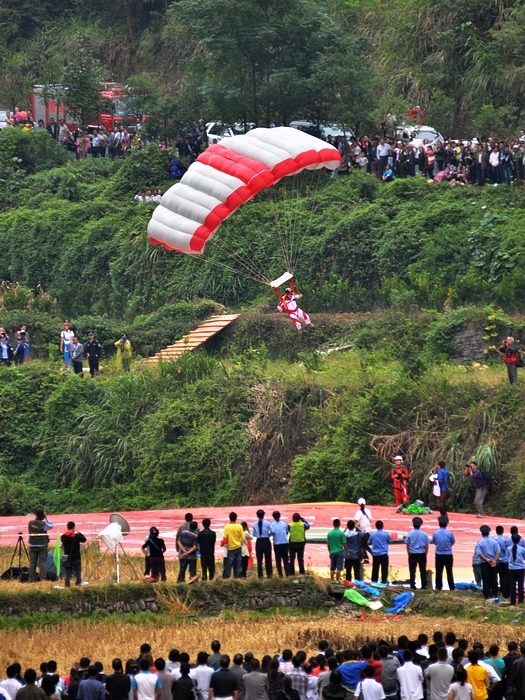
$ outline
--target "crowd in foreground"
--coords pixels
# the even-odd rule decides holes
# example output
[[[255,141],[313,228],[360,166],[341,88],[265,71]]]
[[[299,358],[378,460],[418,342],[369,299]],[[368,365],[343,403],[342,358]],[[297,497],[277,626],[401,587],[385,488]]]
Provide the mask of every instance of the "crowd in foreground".
[[[6,678],[0,682],[0,692],[5,700],[97,700],[252,700],[500,700],[514,700],[525,696],[525,643],[509,642],[506,655],[501,654],[499,646],[493,643],[486,652],[482,643],[476,642],[471,646],[466,638],[457,640],[454,632],[435,632],[431,644],[425,633],[410,641],[407,636],[398,637],[396,645],[382,639],[371,640],[360,649],[333,650],[326,640],[319,641],[317,653],[309,657],[305,651],[286,649],[280,654],[258,658],[250,651],[235,654],[232,659],[222,651],[218,639],[211,643],[211,654],[201,650],[193,661],[188,653],[172,648],[166,659],[161,656],[155,659],[150,644],[142,644],[138,658],[125,661],[115,657],[112,663],[112,673],[105,675],[103,663],[84,657],[74,664],[64,679],[59,675],[56,660],[40,664],[40,674],[29,667],[22,676],[20,664],[15,663],[6,668]]]

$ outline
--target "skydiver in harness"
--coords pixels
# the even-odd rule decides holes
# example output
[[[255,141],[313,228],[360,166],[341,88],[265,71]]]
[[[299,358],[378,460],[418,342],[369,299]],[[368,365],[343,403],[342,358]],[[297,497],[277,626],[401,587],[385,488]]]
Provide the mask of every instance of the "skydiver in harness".
[[[290,281],[292,286],[285,289],[285,293],[283,296],[278,288],[273,288],[280,300],[277,306],[279,312],[286,312],[291,320],[294,322],[299,333],[302,333],[302,322],[304,322],[307,326],[314,327],[308,314],[301,309],[297,304],[297,300],[302,298],[302,294],[296,293],[293,279]]]

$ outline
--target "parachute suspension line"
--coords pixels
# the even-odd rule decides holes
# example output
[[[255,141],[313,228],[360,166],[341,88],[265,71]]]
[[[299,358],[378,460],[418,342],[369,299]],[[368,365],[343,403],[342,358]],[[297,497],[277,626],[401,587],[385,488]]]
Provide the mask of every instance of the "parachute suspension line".
[[[240,239],[245,242],[252,253],[255,259],[255,261],[263,272],[262,278],[267,282],[271,281],[270,280],[270,274],[265,265],[261,260],[249,237],[241,230]],[[253,258],[249,261],[253,263]],[[266,277],[263,277],[265,273]]]
[[[216,237],[214,237],[207,242],[212,244],[216,249],[222,252],[227,256],[233,258],[250,273],[251,277],[265,284],[269,282],[269,276],[265,276],[264,269],[262,265],[260,269],[253,264],[249,258],[246,258],[227,247],[220,245]]]
[[[306,236],[306,233],[310,231],[314,217],[320,205],[320,198],[317,196],[322,172],[322,169],[317,169],[316,174],[314,177],[314,184],[315,200],[310,209],[310,216],[304,233],[303,240]],[[295,269],[297,266],[304,247],[300,244],[302,240],[299,240],[296,249],[294,257],[292,259],[292,263]]]
[[[241,270],[235,268],[226,264],[221,261],[199,255],[197,255],[192,257],[195,259],[200,259],[204,263],[208,263],[222,268],[231,272],[236,276],[240,275],[255,282],[260,283],[262,282],[266,284],[267,280],[263,279],[260,275],[256,274],[252,274],[249,268],[240,261],[238,261],[247,271],[245,272]],[[208,241],[208,245],[211,243]]]
[[[273,218],[274,218],[276,230],[277,230],[281,246],[281,252],[283,259],[284,268],[288,271],[293,272],[291,268],[291,261],[288,252],[288,248],[286,236],[286,231],[282,230],[280,217],[279,217],[275,201],[273,197],[274,191],[272,191],[269,198],[270,206]]]

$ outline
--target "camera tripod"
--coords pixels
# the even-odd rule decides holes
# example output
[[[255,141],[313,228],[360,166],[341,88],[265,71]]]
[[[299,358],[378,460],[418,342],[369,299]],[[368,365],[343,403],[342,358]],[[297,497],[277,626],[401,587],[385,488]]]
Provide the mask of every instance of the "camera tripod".
[[[18,533],[18,538],[12,555],[9,569],[11,573],[10,578],[14,578],[13,573],[13,564],[17,556],[18,558],[18,565],[19,571],[21,571],[22,565],[22,553],[24,553],[27,560],[29,563],[29,557],[22,533]]]

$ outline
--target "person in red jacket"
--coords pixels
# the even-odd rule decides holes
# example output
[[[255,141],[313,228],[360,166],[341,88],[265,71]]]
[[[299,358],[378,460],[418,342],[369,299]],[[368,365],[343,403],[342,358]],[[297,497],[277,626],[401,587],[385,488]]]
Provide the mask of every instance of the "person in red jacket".
[[[509,336],[503,343],[499,350],[503,354],[505,363],[507,368],[509,383],[512,384],[517,383],[517,363],[519,356],[519,351],[516,343],[513,337]]]
[[[390,474],[390,477],[393,481],[395,501],[397,507],[410,500],[409,499],[407,484],[410,475],[408,467],[403,466],[403,458],[398,454],[394,459],[395,465]]]

